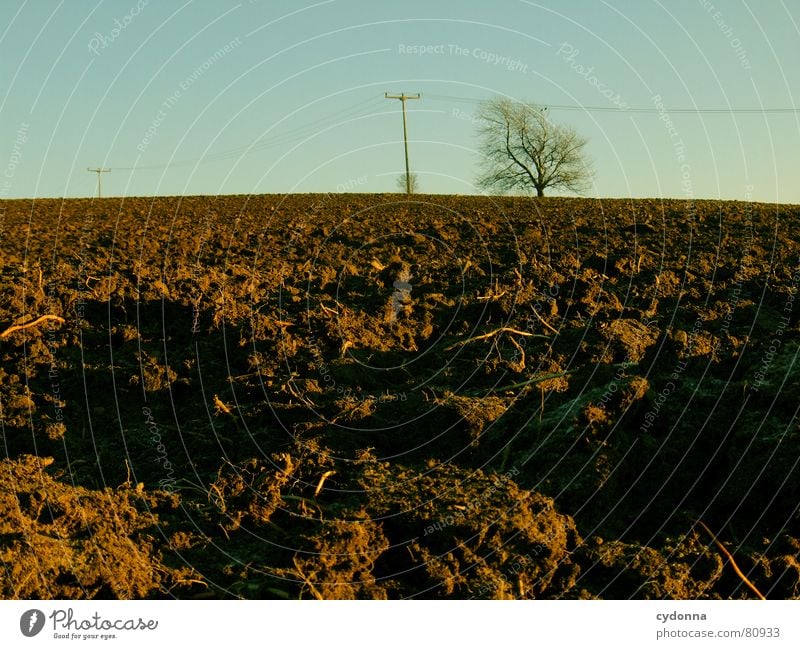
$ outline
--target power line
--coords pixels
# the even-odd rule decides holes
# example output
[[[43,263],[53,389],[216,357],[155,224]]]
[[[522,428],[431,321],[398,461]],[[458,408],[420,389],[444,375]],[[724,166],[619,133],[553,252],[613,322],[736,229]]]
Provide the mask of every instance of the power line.
[[[552,104],[544,102],[536,102],[552,110],[559,110],[591,112],[638,113],[661,114],[662,112],[680,114],[794,114],[800,112],[800,108],[667,108],[661,109],[653,107],[616,107]],[[477,104],[484,103],[484,99],[431,94],[426,94],[426,98],[441,101]]]
[[[383,97],[373,96],[366,100],[362,100],[300,126],[283,131],[269,138],[261,138],[254,143],[222,151],[199,158],[175,160],[169,163],[158,163],[134,166],[114,166],[113,170],[126,171],[137,171],[156,170],[216,162],[238,157],[266,149],[284,146],[305,137],[321,131],[335,123],[361,115],[368,116],[380,101],[387,98],[401,100],[403,105],[404,133],[404,142],[406,157],[406,169],[407,191],[410,191],[410,166],[408,160],[408,149],[405,101],[409,99],[419,99],[422,95],[390,95],[384,93]],[[554,110],[607,113],[660,114],[665,113],[695,115],[715,114],[730,115],[761,115],[800,114],[800,108],[680,108],[632,107],[551,104],[544,102],[536,102],[542,106]],[[426,93],[426,99],[443,102],[457,103],[480,104],[487,100],[479,98]],[[111,168],[86,168],[90,171],[98,174],[98,197],[101,197],[101,174],[111,172]]]
[[[374,96],[367,100],[360,100],[356,103],[297,127],[283,131],[270,138],[263,138],[255,144],[246,145],[226,150],[199,158],[175,160],[169,163],[156,163],[132,167],[128,166],[115,166],[114,170],[137,171],[156,170],[215,162],[238,157],[245,154],[289,144],[317,132],[334,123],[363,114],[368,114],[380,101],[378,97]]]

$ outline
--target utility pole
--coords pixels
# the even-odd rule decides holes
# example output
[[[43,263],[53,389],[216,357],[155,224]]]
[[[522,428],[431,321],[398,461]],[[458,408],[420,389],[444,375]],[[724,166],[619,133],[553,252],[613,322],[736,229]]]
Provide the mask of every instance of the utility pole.
[[[408,149],[407,129],[406,106],[406,100],[415,99],[421,99],[421,95],[418,93],[414,95],[407,95],[403,93],[399,95],[390,95],[385,92],[385,99],[396,99],[401,101],[402,105],[404,139],[405,157],[406,179],[406,184],[407,194],[411,194],[411,186],[409,160]]]
[[[111,172],[111,168],[87,168],[88,171],[97,173],[98,179],[98,198],[102,198],[101,189],[101,173]]]

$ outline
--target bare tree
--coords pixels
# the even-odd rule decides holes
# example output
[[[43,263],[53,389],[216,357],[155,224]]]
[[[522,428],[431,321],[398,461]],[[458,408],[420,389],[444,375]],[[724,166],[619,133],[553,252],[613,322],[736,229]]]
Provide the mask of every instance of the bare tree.
[[[555,125],[547,118],[546,109],[531,103],[515,102],[506,98],[496,98],[483,103],[478,113],[478,131],[481,142],[480,148],[483,158],[483,172],[479,177],[477,183],[480,188],[503,191],[536,191],[537,196],[544,196],[544,190],[550,187],[567,189],[580,194],[590,186],[592,172],[582,152],[588,140],[578,135],[572,128]]]
[[[406,179],[406,175],[404,172],[397,180],[397,187],[401,192],[406,193],[408,188],[410,188],[410,194],[417,194],[419,186],[418,178],[417,174],[413,173],[409,174],[409,183],[407,186]]]

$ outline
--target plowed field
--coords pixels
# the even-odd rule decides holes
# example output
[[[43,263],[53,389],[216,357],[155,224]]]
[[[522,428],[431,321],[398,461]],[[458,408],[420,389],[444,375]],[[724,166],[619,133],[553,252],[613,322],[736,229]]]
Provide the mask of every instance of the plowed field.
[[[703,201],[543,199],[349,194],[13,201],[0,201],[0,425],[0,597],[9,598],[736,598],[800,596],[800,451],[799,206]],[[726,552],[753,586],[738,576]]]

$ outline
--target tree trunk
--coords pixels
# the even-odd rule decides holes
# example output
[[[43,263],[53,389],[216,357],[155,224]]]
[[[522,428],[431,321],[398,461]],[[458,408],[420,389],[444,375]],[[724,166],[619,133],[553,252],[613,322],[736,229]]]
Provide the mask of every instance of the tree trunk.
[[[537,193],[537,197],[543,197],[544,195],[544,188],[542,187],[536,187]]]

